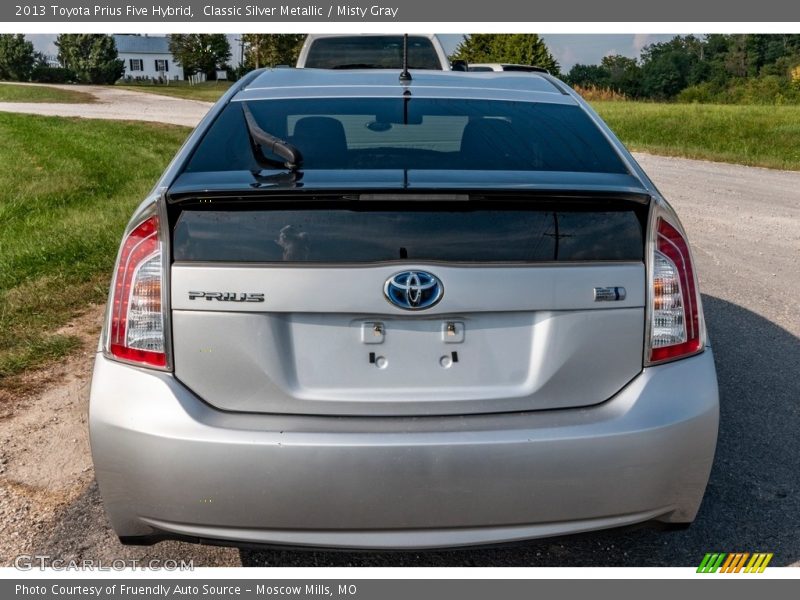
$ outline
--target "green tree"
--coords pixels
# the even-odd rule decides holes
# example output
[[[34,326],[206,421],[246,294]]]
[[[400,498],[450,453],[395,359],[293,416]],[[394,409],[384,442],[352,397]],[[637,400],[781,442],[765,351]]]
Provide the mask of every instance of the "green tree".
[[[112,84],[122,77],[124,70],[124,62],[118,58],[118,53],[113,37],[103,34],[61,34],[57,37],[58,59],[62,65],[73,72],[79,81],[84,83],[101,84]]]
[[[773,75],[785,76],[790,65],[795,63],[800,56],[800,34],[749,34],[745,36],[748,72],[748,76]]]
[[[800,34],[712,34],[704,36],[675,36],[671,40],[646,46],[642,51],[639,60],[618,56],[605,57],[600,65],[575,65],[566,78],[572,85],[607,87],[624,93],[628,96],[665,100],[677,98],[681,101],[703,102],[781,103],[798,101],[796,78],[800,59]]]
[[[672,98],[690,84],[690,75],[698,73],[694,67],[700,61],[703,54],[702,46],[694,36],[676,36],[670,41],[648,45],[642,51],[641,58],[642,80],[642,93],[646,96],[662,100]]]
[[[33,44],[25,39],[24,35],[20,34],[2,34],[0,37],[0,79],[19,81],[25,81],[29,80],[35,62],[35,58]]]
[[[464,37],[463,41],[457,46],[452,58],[458,60],[464,60],[470,63],[483,63],[487,62],[520,64],[541,66],[554,74],[558,74],[560,70],[559,65],[539,35],[535,34],[473,34]]]
[[[573,86],[579,86],[585,88],[591,87],[600,88],[606,88],[610,87],[610,75],[607,69],[600,65],[594,65],[576,64],[570,70],[565,78],[566,82]]]
[[[601,66],[608,72],[608,82],[607,87],[631,97],[638,97],[641,93],[641,82],[642,76],[641,69],[636,59],[627,57],[620,55],[610,55],[604,57],[601,62]]]
[[[742,35],[732,35],[728,37],[729,42],[724,57],[724,63],[726,70],[731,76],[743,78],[747,76],[750,70],[748,62],[748,53],[746,36]]]
[[[708,83],[716,90],[722,89],[731,76],[725,65],[731,42],[731,36],[724,34],[711,34],[702,39],[702,52],[699,61],[693,66],[689,76],[689,84],[694,85],[701,83]]]
[[[245,45],[244,52],[244,66],[246,70],[250,70],[265,67],[273,67],[279,65],[295,66],[301,48],[306,36],[305,34],[246,34],[242,36]]]
[[[181,65],[186,75],[191,75],[204,72],[209,79],[215,79],[217,70],[227,68],[227,64],[231,57],[231,49],[226,34],[174,34],[169,36],[169,48],[177,63]]]

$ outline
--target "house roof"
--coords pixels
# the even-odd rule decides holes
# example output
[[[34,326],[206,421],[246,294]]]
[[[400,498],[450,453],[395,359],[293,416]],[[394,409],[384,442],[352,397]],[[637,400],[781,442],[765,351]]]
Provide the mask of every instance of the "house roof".
[[[118,53],[141,54],[169,54],[169,36],[128,35],[130,34],[118,34],[113,36],[116,44]]]

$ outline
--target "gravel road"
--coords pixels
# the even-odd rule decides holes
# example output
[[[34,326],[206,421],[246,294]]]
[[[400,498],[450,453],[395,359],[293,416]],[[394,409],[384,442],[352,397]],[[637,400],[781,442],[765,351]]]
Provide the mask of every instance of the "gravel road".
[[[103,119],[149,121],[166,123],[194,127],[213,104],[206,102],[177,98],[105,86],[77,85],[59,85],[49,84],[46,86],[88,93],[95,97],[95,102],[89,104],[0,102],[0,111],[41,115]]]
[[[721,428],[718,449],[709,487],[697,521],[688,530],[663,532],[642,527],[530,542],[509,547],[438,552],[358,553],[295,551],[248,551],[166,542],[150,547],[122,547],[110,531],[92,475],[85,430],[85,416],[92,345],[103,309],[97,306],[71,326],[86,333],[86,352],[40,376],[43,389],[10,409],[0,401],[0,564],[11,564],[15,555],[34,552],[61,559],[193,559],[195,566],[269,565],[284,566],[695,566],[706,551],[774,551],[773,565],[800,565],[800,377],[800,311],[796,308],[800,290],[800,173],[779,171],[638,154],[639,161],[678,210],[692,242],[704,297],[705,312],[717,363],[721,396]],[[173,113],[188,121],[185,101],[146,95],[155,112],[163,102],[180,102],[184,108]],[[140,94],[131,93],[138,111],[142,109]]]

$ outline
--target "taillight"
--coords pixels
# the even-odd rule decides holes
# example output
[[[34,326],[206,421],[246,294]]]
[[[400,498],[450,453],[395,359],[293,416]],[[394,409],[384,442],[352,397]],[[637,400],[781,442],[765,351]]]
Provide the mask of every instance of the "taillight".
[[[664,218],[657,217],[651,265],[652,273],[650,295],[650,320],[649,363],[656,363],[692,355],[703,350],[702,318],[699,293],[697,289],[695,275],[687,243],[682,234]]]
[[[135,227],[124,239],[112,287],[108,350],[112,356],[129,362],[158,367],[166,367],[166,355],[161,285],[162,281],[162,253],[159,235],[159,222],[157,216],[151,216]]]

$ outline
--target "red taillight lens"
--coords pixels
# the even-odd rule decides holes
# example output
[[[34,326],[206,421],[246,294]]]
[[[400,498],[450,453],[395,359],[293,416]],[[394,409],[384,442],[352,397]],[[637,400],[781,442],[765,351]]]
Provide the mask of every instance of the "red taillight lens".
[[[162,258],[158,218],[152,215],[133,229],[124,240],[120,254],[119,262],[113,283],[108,347],[112,356],[128,361],[158,367],[167,366],[166,358],[161,288],[162,272]]]
[[[702,350],[703,340],[701,329],[700,297],[696,288],[694,271],[689,250],[686,241],[679,231],[665,219],[658,217],[656,226],[654,252],[652,259],[653,276],[652,281],[650,314],[651,312],[649,362],[655,363],[691,355]]]

